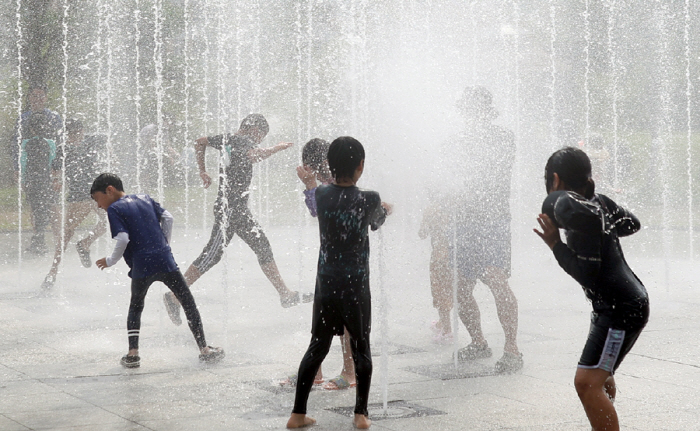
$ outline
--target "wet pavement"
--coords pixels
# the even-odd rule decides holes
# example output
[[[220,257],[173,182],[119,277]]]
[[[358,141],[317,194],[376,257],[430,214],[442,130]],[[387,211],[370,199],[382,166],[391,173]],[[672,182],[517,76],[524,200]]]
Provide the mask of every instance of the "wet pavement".
[[[226,358],[217,365],[200,365],[194,340],[186,325],[172,326],[162,303],[165,286],[152,285],[143,314],[139,369],[124,370],[117,361],[127,351],[126,322],[130,286],[124,263],[106,271],[81,266],[73,245],[69,247],[54,290],[43,294],[39,287],[50,264],[50,256],[17,259],[17,233],[3,234],[5,264],[0,266],[0,425],[0,430],[238,430],[283,429],[293,404],[293,389],[280,386],[278,381],[295,372],[310,338],[311,304],[283,309],[274,290],[264,277],[252,252],[235,239],[228,249],[225,260],[192,286],[209,344],[226,348]],[[519,342],[526,366],[514,375],[496,375],[492,367],[502,353],[503,337],[490,292],[480,284],[475,292],[481,307],[484,330],[494,357],[456,366],[452,359],[454,346],[434,344],[429,324],[436,319],[428,283],[428,243],[389,224],[385,228],[383,245],[373,233],[373,343],[374,367],[370,412],[375,430],[590,430],[573,386],[574,369],[587,333],[590,307],[580,289],[558,266],[545,246],[526,233],[513,242],[514,262],[511,284],[519,300]],[[698,430],[700,410],[696,403],[700,378],[700,323],[697,264],[682,256],[659,257],[660,242],[653,232],[644,232],[623,242],[631,265],[650,290],[652,309],[651,322],[616,375],[618,394],[616,406],[624,430]],[[317,233],[313,224],[300,228],[267,228],[280,270],[290,288],[310,291],[313,287]],[[319,421],[313,430],[353,430],[351,419],[355,390],[330,391],[317,388],[311,393],[308,413]],[[208,232],[176,230],[172,247],[183,272],[204,245]],[[324,378],[334,377],[342,367],[341,350],[336,340],[323,366]],[[106,254],[111,244],[103,238],[93,248],[93,261]],[[462,325],[456,334],[459,348],[470,341]]]

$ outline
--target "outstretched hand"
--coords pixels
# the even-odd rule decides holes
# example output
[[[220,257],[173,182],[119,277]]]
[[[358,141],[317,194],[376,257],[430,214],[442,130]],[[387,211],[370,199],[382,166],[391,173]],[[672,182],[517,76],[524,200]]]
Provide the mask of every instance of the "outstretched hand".
[[[317,186],[315,174],[312,168],[306,165],[296,167],[298,177],[306,187],[307,190],[311,190]]]
[[[393,210],[393,205],[385,202],[381,202],[381,206],[385,209],[387,216],[392,214]]]
[[[212,183],[212,180],[208,173],[205,171],[199,173],[201,179],[202,179],[204,188],[208,188]]]
[[[292,142],[283,142],[276,145],[276,147],[280,150],[284,150],[289,148],[294,145],[293,144]]]
[[[96,261],[96,266],[101,270],[102,270],[107,267],[107,265],[106,258],[103,258]]]
[[[544,214],[539,214],[537,220],[539,224],[542,229],[542,232],[536,229],[532,229],[552,250],[556,244],[561,241],[559,230],[555,225],[548,215]]]

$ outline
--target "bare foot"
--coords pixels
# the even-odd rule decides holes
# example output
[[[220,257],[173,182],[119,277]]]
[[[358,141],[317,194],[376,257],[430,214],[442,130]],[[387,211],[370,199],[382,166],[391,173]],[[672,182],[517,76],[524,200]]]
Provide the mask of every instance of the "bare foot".
[[[292,429],[301,428],[313,425],[316,423],[316,420],[303,414],[292,413],[288,421],[287,426],[288,429]]]
[[[369,429],[372,423],[367,416],[360,414],[356,414],[355,413],[353,422],[354,426],[358,429]]]

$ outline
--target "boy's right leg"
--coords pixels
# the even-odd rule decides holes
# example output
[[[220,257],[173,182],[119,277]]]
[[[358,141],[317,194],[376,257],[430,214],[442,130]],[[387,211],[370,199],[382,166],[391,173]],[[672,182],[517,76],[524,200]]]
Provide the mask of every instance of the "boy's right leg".
[[[612,402],[605,390],[606,383],[611,375],[608,371],[599,368],[591,369],[577,368],[575,379],[575,386],[578,394],[593,430],[594,431],[619,431],[619,424],[616,411]]]
[[[198,257],[192,263],[185,273],[185,279],[189,287],[194,283],[204,274],[219,262],[223,254],[225,247],[227,247],[231,240],[235,231],[234,220],[231,216],[231,210],[229,209],[226,215],[219,211],[215,211],[215,221],[210,235],[210,239]],[[225,222],[227,222],[225,231],[221,231]]]
[[[152,276],[140,279],[132,279],[131,286],[131,296],[129,310],[127,320],[127,326],[129,349],[128,354],[123,357],[121,361],[122,365],[127,368],[136,368],[140,366],[140,359],[138,354],[139,342],[141,319],[141,315],[144,307],[145,297],[148,289],[154,280]]]
[[[328,329],[324,331],[318,331],[312,335],[310,344],[299,366],[294,406],[291,414],[306,415],[308,397],[311,390],[316,373],[330,349],[334,333]]]
[[[356,391],[356,402],[354,411],[355,415],[368,416],[368,403],[373,367],[370,345],[371,321],[371,302],[369,280],[368,276],[360,278],[352,278],[342,284],[338,285],[337,289],[348,293],[353,300],[344,302],[342,306],[342,313],[345,329],[349,335],[357,382]]]

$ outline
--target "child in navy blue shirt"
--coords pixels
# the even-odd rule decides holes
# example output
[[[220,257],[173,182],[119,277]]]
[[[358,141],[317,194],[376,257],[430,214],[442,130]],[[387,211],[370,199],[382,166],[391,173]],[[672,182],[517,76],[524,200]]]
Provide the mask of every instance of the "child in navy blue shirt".
[[[146,194],[126,195],[120,178],[113,174],[103,173],[95,179],[90,192],[98,207],[107,211],[112,235],[117,243],[111,256],[97,260],[96,265],[101,269],[112,266],[123,256],[130,269],[129,275],[132,279],[131,288],[131,298],[127,322],[129,349],[128,354],[122,357],[121,364],[127,368],[136,368],[140,366],[138,347],[141,318],[146,294],[151,284],[156,281],[161,281],[170,289],[183,306],[190,328],[200,350],[199,360],[210,363],[217,362],[224,357],[224,351],[218,348],[207,346],[200,316],[193,297],[174,259],[169,245],[173,220],[172,215]]]
[[[342,335],[346,327],[350,337],[357,383],[357,391],[353,422],[356,428],[367,429],[371,424],[368,415],[367,405],[372,373],[372,363],[370,347],[371,315],[371,299],[369,283],[369,246],[368,229],[376,230],[382,225],[392,206],[382,202],[377,192],[360,190],[356,184],[363,172],[365,155],[362,144],[352,137],[340,137],[333,141],[328,150],[328,165],[335,179],[334,184],[318,186],[315,194],[320,232],[320,246],[313,314],[311,343],[299,366],[298,379],[294,406],[286,428],[299,428],[314,424],[316,420],[306,415],[308,397],[317,371],[329,351],[334,335]]]

